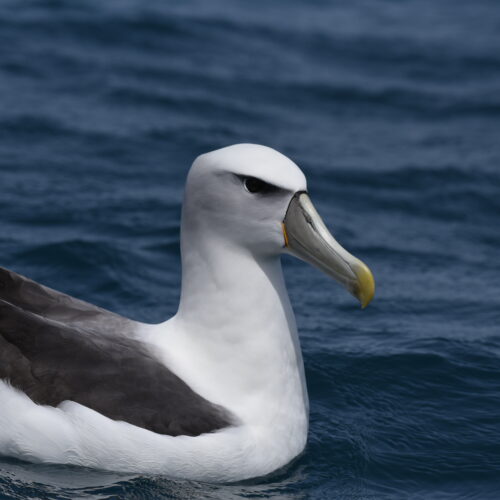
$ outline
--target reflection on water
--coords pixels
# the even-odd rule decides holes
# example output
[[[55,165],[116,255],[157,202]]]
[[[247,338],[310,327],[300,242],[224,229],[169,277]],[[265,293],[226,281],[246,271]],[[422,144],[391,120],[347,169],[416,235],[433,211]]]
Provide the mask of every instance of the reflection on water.
[[[300,484],[307,479],[302,467],[289,466],[267,478],[223,485],[219,485],[156,477],[150,477],[131,474],[120,474],[75,467],[52,465],[29,464],[14,460],[1,460],[0,465],[0,494],[21,500],[33,495],[59,499],[91,498],[95,500],[115,498],[150,498],[184,500],[212,499],[231,500],[260,497],[265,498],[271,497],[280,500],[298,500],[306,498],[305,492],[300,491]]]

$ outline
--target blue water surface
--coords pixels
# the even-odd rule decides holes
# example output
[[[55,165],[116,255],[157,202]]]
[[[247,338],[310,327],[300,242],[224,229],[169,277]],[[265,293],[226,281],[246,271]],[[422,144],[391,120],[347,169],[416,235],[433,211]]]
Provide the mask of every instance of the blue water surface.
[[[0,5],[0,264],[50,286],[138,320],[156,322],[175,313],[179,294],[179,219],[185,175],[193,159],[201,153],[234,143],[253,142],[273,146],[295,160],[307,174],[311,197],[340,242],[371,266],[377,281],[377,299],[363,312],[344,290],[320,272],[290,258],[284,261],[286,277],[300,330],[311,403],[309,446],[298,460],[269,477],[234,485],[215,486],[150,476],[124,475],[60,466],[35,465],[0,458],[0,497],[12,499],[250,499],[500,499],[500,3],[495,0],[436,0],[264,1],[222,0],[146,1],[136,0],[4,1]]]

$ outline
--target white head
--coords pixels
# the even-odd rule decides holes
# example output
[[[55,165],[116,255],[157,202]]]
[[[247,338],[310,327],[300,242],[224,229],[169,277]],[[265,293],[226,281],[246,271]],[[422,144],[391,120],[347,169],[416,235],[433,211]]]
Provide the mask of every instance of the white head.
[[[318,267],[339,281],[365,305],[370,301],[374,291],[373,278],[365,265],[342,248],[328,231],[313,206],[308,196],[305,176],[295,163],[280,153],[268,147],[250,144],[237,144],[199,156],[194,163],[188,175],[183,212],[182,232],[191,232],[190,246],[194,246],[193,235],[200,241],[208,239],[221,241],[224,247],[250,253],[256,258],[277,257],[286,251]]]
[[[238,144],[201,155],[195,161],[189,173],[186,186],[186,198],[184,204],[184,226],[189,221],[189,225],[199,231],[210,232],[211,237],[216,236],[225,240],[227,244],[236,245],[257,255],[279,255],[283,250],[285,243],[282,225],[290,200],[297,191],[306,191],[306,179],[299,167],[284,155],[268,147],[250,144]]]

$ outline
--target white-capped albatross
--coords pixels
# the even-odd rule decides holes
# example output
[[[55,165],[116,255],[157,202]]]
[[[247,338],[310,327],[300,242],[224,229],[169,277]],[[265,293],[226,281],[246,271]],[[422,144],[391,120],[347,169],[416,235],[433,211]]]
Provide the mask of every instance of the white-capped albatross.
[[[181,228],[182,284],[180,303],[176,316],[158,325],[138,323],[53,290],[5,269],[0,269],[0,454],[34,462],[72,464],[109,470],[163,474],[171,477],[218,482],[236,481],[264,475],[288,463],[305,448],[308,426],[308,398],[296,325],[282,275],[280,255],[288,252],[322,269],[346,287],[365,307],[374,295],[374,282],[369,269],[335,242],[308,197],[305,176],[295,163],[275,150],[259,145],[239,144],[205,154],[196,159],[187,178]]]

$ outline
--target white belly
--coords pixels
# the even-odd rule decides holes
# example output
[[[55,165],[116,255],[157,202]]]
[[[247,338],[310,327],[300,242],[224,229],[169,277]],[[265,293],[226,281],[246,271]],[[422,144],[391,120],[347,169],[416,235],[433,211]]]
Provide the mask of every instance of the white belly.
[[[286,437],[282,432],[275,433],[268,429],[254,428],[244,425],[196,437],[179,436],[173,437],[160,435],[123,422],[116,422],[76,403],[64,402],[57,408],[36,405],[25,395],[0,381],[0,454],[39,463],[62,463],[116,471],[161,474],[171,477],[214,482],[235,481],[266,474],[284,465],[302,451],[305,444],[307,424],[302,423]]]

